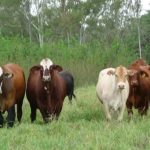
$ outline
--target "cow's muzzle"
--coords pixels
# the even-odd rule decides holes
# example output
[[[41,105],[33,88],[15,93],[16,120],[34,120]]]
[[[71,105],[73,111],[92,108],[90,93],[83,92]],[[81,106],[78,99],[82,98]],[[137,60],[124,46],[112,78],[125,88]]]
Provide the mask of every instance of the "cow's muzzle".
[[[51,79],[51,77],[49,76],[43,76],[42,80],[46,82],[46,81],[50,81]]]
[[[118,84],[118,89],[122,90],[125,89],[125,84],[121,83]]]
[[[138,81],[134,80],[135,81],[131,81],[131,86],[138,86]]]

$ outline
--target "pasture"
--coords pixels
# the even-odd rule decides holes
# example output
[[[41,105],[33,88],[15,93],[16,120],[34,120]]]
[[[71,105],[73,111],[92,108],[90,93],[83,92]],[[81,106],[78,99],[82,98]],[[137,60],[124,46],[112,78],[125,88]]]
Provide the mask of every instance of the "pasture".
[[[129,123],[127,115],[127,111],[125,111],[124,118],[123,122],[118,123],[115,119],[108,123],[105,119],[103,110],[101,105],[96,96],[95,91],[95,85],[90,86],[77,88],[76,87],[75,92],[77,100],[73,100],[71,105],[66,97],[60,117],[58,121],[54,121],[48,124],[44,124],[41,116],[38,110],[37,112],[37,120],[32,124],[30,120],[30,108],[26,98],[23,105],[23,117],[20,125],[16,120],[15,126],[11,129],[7,129],[6,124],[0,131],[1,136],[0,141],[0,149],[5,150],[68,150],[72,150],[70,149],[79,150],[139,150],[150,150],[150,115],[143,118],[138,115],[136,110],[133,118]]]

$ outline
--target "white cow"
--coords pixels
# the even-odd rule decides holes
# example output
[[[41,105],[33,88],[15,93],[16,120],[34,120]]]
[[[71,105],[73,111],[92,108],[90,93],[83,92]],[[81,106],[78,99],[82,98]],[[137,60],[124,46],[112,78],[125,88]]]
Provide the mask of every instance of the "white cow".
[[[120,66],[116,68],[108,68],[101,71],[100,70],[98,81],[96,88],[96,92],[99,99],[102,103],[103,103],[106,117],[107,120],[111,120],[111,111],[120,113],[118,115],[118,121],[121,121],[123,118],[123,114],[126,106],[126,102],[129,94],[129,90],[128,75],[132,74],[131,73],[131,71],[127,70],[125,67],[121,66]]]

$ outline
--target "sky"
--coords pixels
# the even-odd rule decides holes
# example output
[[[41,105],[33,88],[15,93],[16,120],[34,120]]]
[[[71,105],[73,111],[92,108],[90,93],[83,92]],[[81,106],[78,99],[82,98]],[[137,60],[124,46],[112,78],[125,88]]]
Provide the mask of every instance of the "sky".
[[[141,15],[145,14],[147,10],[150,10],[150,0],[141,0],[142,7],[141,14]],[[37,13],[35,5],[32,5],[31,8],[31,13],[34,17],[35,15],[36,17]],[[85,1],[87,0],[82,0]]]
[[[141,0],[142,8],[141,15],[142,13],[142,15],[146,13],[146,10],[150,10],[150,0]]]

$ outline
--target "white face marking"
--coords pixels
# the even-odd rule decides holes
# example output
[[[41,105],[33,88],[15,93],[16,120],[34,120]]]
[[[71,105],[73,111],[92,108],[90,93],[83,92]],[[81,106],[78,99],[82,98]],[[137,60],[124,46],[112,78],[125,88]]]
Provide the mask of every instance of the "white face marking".
[[[53,63],[49,58],[47,58],[43,59],[40,63],[41,67],[42,65],[44,70],[47,68],[48,70],[50,66],[54,64]]]
[[[0,94],[2,94],[2,81],[0,84]]]
[[[0,78],[2,76],[3,72],[2,68],[0,66]],[[2,94],[2,81],[0,84],[0,94]]]
[[[2,68],[0,66],[0,78],[2,76],[3,72]]]

